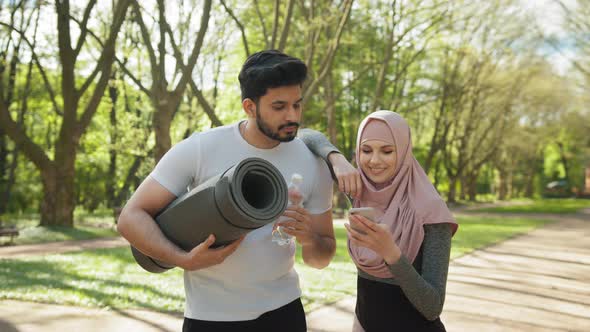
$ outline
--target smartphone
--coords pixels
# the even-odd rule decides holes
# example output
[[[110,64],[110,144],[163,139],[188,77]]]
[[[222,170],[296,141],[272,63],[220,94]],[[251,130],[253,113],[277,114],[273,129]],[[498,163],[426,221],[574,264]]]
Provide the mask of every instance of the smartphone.
[[[370,207],[362,207],[358,208],[352,208],[349,210],[349,214],[352,215],[359,215],[363,216],[369,220],[373,222],[375,222],[376,216],[376,212],[374,208]],[[367,234],[362,230],[355,228],[351,223],[350,227],[351,227],[358,232],[362,234]]]
[[[362,207],[358,208],[352,208],[349,210],[349,214],[353,215],[354,214],[360,215],[374,222],[376,218],[376,212],[374,208],[370,207]]]

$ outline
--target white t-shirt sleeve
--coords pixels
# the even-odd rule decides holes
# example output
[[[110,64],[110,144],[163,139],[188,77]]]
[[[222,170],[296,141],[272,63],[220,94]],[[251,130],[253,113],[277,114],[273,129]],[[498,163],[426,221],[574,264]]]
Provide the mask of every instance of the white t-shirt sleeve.
[[[333,184],[331,174],[325,162],[318,157],[315,158],[316,166],[315,178],[313,183],[313,187],[305,208],[312,214],[321,214],[331,209],[332,208]]]
[[[185,193],[194,181],[198,173],[198,159],[200,147],[200,142],[198,134],[194,134],[173,146],[161,159],[151,173],[150,176],[169,191],[178,197]]]

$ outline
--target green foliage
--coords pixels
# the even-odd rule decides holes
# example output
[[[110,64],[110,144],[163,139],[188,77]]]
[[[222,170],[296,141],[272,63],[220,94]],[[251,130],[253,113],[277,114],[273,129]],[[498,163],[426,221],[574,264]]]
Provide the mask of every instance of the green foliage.
[[[316,92],[305,100],[304,125],[324,132],[335,131],[336,144],[349,159],[353,157],[358,125],[375,107],[397,111],[407,119],[411,127],[415,156],[424,167],[431,157],[428,173],[444,196],[449,192],[449,172],[461,177],[476,177],[476,194],[499,194],[501,188],[508,197],[540,196],[547,182],[567,177],[562,157],[566,158],[568,183],[581,189],[584,179],[583,169],[590,163],[590,150],[587,81],[581,82],[572,74],[560,75],[537,50],[544,42],[529,28],[532,15],[515,1],[491,1],[484,4],[464,1],[391,1],[355,0],[328,73],[318,85]],[[76,162],[76,205],[91,210],[120,205],[112,196],[117,196],[124,202],[154,166],[153,95],[142,92],[117,63],[111,81],[89,128],[81,139]],[[221,3],[214,0],[210,24],[192,78],[222,123],[229,124],[244,118],[237,75],[246,55],[239,24],[243,26],[250,53],[269,48],[274,25],[278,38],[286,21],[287,1],[279,2],[278,22],[274,21],[276,1],[260,0],[248,5],[236,0],[225,0],[235,17],[231,17]],[[344,2],[295,1],[285,51],[309,62],[309,79],[304,89],[317,79],[328,64],[324,61],[333,45]],[[12,118],[17,119],[27,96],[27,109],[22,127],[29,137],[53,160],[63,118],[56,113],[38,67],[32,66],[30,90],[25,89],[31,51],[23,42],[18,58],[14,98],[8,107]],[[150,60],[134,15],[129,11],[117,45],[117,56],[148,90],[153,80]],[[8,213],[37,211],[44,195],[38,170],[21,151],[8,205]],[[192,133],[209,129],[212,123],[190,88],[186,89],[169,131],[173,145]],[[36,53],[54,90],[57,105],[63,109],[61,77],[58,63],[57,32],[51,21],[41,20]],[[192,0],[168,4],[167,16],[176,42],[184,54],[194,44],[201,4]],[[87,78],[102,48],[93,36],[88,38],[75,65],[77,88]],[[104,41],[109,30],[110,11],[98,11],[89,22],[91,30]],[[174,86],[182,73],[179,66],[170,66],[174,50],[166,42],[164,75],[169,87]],[[577,32],[586,12],[569,10],[564,27]],[[5,26],[0,36],[1,45],[15,45],[18,36]],[[148,33],[157,49],[159,36],[156,15],[144,15],[154,29]],[[81,115],[96,84],[96,79],[80,100],[77,116]],[[109,88],[116,92],[116,126],[110,122],[113,105]],[[0,169],[0,191],[4,191],[8,169]],[[144,13],[154,14],[156,3],[142,4]],[[83,3],[71,6],[75,17],[81,18]],[[109,171],[113,151],[118,156],[114,174]],[[42,5],[42,14],[54,15],[53,6]],[[329,125],[327,115],[332,105],[335,120]],[[8,16],[9,4],[1,21],[9,25]],[[577,39],[582,54],[587,50],[586,44]],[[171,13],[170,6],[178,6],[178,18]],[[586,68],[584,61],[577,61],[575,68]],[[441,124],[449,125],[448,132],[440,131]],[[8,141],[9,150],[17,148],[13,141]],[[5,72],[1,79],[7,85],[8,78]],[[562,143],[563,153],[558,149],[557,142]],[[139,165],[135,171],[131,167],[139,160]],[[26,6],[23,16],[33,9]],[[26,33],[31,38],[32,24]],[[576,60],[589,58],[578,54]]]
[[[540,200],[528,201],[519,204],[478,209],[475,211],[482,212],[505,213],[547,213],[560,214],[575,213],[582,209],[590,208],[590,200],[586,199],[544,199]]]

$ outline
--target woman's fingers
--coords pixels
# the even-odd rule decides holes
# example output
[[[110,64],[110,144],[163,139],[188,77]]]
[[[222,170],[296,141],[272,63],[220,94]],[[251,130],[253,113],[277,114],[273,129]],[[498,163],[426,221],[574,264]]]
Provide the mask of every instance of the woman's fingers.
[[[362,233],[359,232],[353,228],[352,228],[350,224],[345,223],[344,225],[348,232],[350,238],[357,240],[360,240],[362,236]]]
[[[355,198],[359,199],[362,191],[363,184],[361,178],[360,173],[357,172],[355,175],[356,190],[356,194]]]
[[[361,230],[365,232],[366,232],[372,229],[367,225],[370,225],[372,222],[367,219],[363,216],[362,216],[354,214],[349,216],[349,220],[354,227]]]

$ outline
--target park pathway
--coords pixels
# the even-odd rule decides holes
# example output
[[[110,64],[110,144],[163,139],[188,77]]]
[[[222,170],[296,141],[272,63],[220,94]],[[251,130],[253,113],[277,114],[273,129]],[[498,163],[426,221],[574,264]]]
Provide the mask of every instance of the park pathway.
[[[448,331],[549,332],[569,331],[574,332],[590,331],[590,209],[582,213],[556,216],[527,214],[527,216],[556,218],[560,221],[455,259],[450,263],[445,306],[441,317]],[[329,332],[350,331],[354,310],[355,298],[347,298],[332,305],[321,308],[308,315],[309,332]]]
[[[55,242],[40,244],[9,246],[0,247],[0,259],[5,258],[16,258],[28,256],[33,256],[49,254],[63,253],[71,251],[85,250],[103,248],[111,248],[125,246],[129,244],[123,237],[112,237],[110,238],[103,238],[88,240],[78,240]]]
[[[450,265],[446,301],[442,318],[448,331],[527,331],[587,331],[590,324],[590,211],[578,214],[555,216],[541,215],[545,217],[559,218],[557,222],[453,260]],[[92,309],[6,300],[1,300],[0,305],[0,332],[73,331],[97,332],[101,331],[124,332],[181,331],[182,316],[138,310],[120,311],[100,309]],[[320,308],[308,314],[309,332],[331,332],[350,331],[354,309],[354,298],[346,298],[336,303]],[[0,250],[0,258],[8,256]],[[46,247],[43,253],[49,253]],[[21,252],[13,255],[25,255]]]

